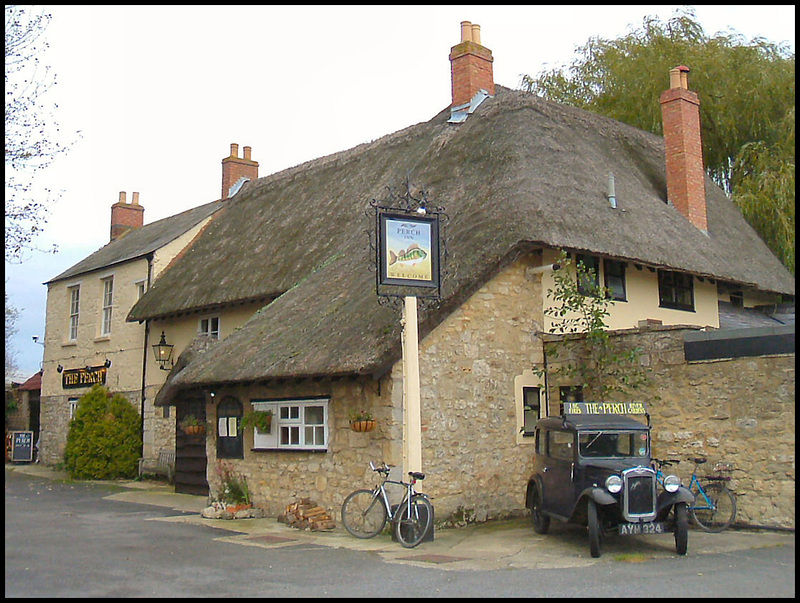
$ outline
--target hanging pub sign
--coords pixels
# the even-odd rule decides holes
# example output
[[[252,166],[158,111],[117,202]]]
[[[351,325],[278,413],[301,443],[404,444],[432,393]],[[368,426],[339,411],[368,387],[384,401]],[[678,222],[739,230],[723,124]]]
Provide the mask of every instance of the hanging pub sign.
[[[104,385],[106,382],[107,368],[104,364],[100,366],[79,368],[77,369],[65,369],[62,373],[62,388],[67,389],[89,387],[96,384]]]
[[[438,289],[440,283],[439,262],[439,214],[381,211],[378,214],[378,246],[379,284],[430,289]]]

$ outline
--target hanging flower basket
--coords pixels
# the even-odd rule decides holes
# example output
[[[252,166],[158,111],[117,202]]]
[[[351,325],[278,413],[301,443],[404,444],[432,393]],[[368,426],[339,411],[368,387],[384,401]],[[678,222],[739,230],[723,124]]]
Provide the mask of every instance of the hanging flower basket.
[[[179,427],[188,435],[204,435],[206,432],[206,427],[205,422],[200,420],[199,418],[192,414],[188,414],[183,418],[179,424]]]
[[[371,420],[359,420],[350,422],[350,427],[352,431],[359,432],[367,432],[371,431],[375,428],[377,423],[376,420],[369,419]]]

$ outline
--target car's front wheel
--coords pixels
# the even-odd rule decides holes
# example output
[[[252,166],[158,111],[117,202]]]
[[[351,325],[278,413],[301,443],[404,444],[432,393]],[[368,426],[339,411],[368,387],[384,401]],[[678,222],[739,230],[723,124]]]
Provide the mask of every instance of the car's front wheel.
[[[675,526],[674,527],[674,533],[676,548],[677,555],[686,555],[688,548],[688,509],[686,503],[676,503],[673,508]]]
[[[534,531],[539,534],[545,534],[548,532],[550,524],[550,518],[546,516],[542,513],[542,497],[538,488],[535,488],[533,492],[531,507],[531,514]]]
[[[602,553],[602,527],[598,509],[595,500],[589,499],[587,503],[587,512],[590,553],[593,558],[599,558]]]

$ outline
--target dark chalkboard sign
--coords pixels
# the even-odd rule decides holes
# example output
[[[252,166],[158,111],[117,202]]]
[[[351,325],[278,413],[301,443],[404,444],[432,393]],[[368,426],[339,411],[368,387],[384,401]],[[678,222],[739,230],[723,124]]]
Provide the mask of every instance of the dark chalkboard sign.
[[[12,462],[31,462],[33,459],[33,431],[13,431],[12,454],[11,458]]]

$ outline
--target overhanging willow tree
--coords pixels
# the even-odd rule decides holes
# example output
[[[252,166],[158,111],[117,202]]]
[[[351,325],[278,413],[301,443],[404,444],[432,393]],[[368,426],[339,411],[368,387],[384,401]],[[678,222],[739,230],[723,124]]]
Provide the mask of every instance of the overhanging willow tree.
[[[786,267],[794,274],[795,254],[794,132],[795,126],[795,56],[787,48],[760,38],[748,41],[735,32],[706,35],[691,8],[683,8],[665,22],[655,17],[646,17],[641,27],[618,39],[592,38],[577,50],[577,56],[570,65],[547,70],[535,76],[523,75],[521,83],[522,88],[552,100],[585,109],[660,135],[663,131],[659,96],[668,86],[668,71],[679,64],[691,68],[690,88],[699,94],[705,167],[712,178],[730,195],[747,220]]]

